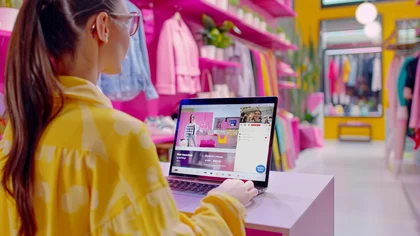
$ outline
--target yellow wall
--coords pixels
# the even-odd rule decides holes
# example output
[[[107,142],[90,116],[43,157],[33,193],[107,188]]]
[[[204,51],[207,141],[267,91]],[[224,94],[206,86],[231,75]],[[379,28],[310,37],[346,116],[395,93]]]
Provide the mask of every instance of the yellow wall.
[[[345,18],[354,17],[357,5],[340,7],[321,8],[321,0],[295,0],[297,15],[297,27],[301,32],[303,40],[306,42],[310,36],[316,41],[319,39],[320,21],[323,20]],[[395,28],[395,21],[398,20],[414,18],[420,18],[420,7],[415,6],[415,1],[411,0],[411,1],[379,3],[374,4],[378,7],[378,12],[382,15],[382,19],[384,40],[392,33]],[[378,140],[385,140],[385,116],[378,118],[360,118],[356,119],[350,118],[325,118],[325,137],[328,139],[337,139],[337,128],[339,123],[349,121],[354,121],[356,120],[366,122],[371,124],[373,128],[373,139]],[[391,62],[394,53],[388,51],[384,51],[383,56],[383,68],[384,86],[388,67]],[[383,104],[387,104],[387,100],[386,91],[384,91],[384,99]],[[362,129],[353,133],[354,134],[366,134]],[[347,135],[349,133],[345,131]]]

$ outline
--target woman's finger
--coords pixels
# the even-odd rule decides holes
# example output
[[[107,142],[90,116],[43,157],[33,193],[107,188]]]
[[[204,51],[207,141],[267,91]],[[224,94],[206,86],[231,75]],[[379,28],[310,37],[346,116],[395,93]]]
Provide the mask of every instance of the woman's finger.
[[[251,197],[252,198],[258,195],[258,190],[254,188],[253,189],[249,191],[249,193]]]
[[[254,187],[254,183],[251,181],[247,181],[245,184],[245,188],[249,191],[253,189]]]

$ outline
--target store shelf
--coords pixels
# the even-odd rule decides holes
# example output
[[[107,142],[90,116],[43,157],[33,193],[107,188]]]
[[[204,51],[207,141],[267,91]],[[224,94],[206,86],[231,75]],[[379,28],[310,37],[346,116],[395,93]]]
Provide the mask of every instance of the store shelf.
[[[174,136],[152,136],[152,140],[154,143],[155,144],[170,143],[174,141]]]
[[[277,75],[280,77],[296,77],[297,75],[297,73],[295,72],[289,72],[281,71],[277,71]]]
[[[234,34],[238,37],[258,45],[268,48],[272,48],[282,50],[299,50],[295,45],[285,42],[281,40],[275,35],[271,33],[263,31],[245,22],[232,13],[219,8],[216,6],[206,2],[203,0],[181,0],[177,2],[177,9],[181,9],[180,10],[183,16],[187,17],[191,17],[193,21],[201,24],[201,18],[204,13],[210,16],[218,23],[222,22],[226,20],[232,21],[241,31],[241,34]],[[165,1],[165,6],[169,8],[173,7],[173,1]]]
[[[278,83],[278,88],[283,89],[296,89],[298,88],[297,84],[292,82],[286,81],[282,81]]]
[[[275,17],[294,17],[297,15],[295,11],[292,10],[290,6],[288,6],[280,0],[252,0],[252,2],[256,5],[260,7]]]
[[[232,62],[228,61],[224,61],[216,60],[205,58],[201,58],[199,59],[200,67],[203,68],[210,68],[215,67],[224,69],[225,68],[239,68],[243,66],[239,63]]]
[[[11,37],[12,32],[10,31],[8,31],[0,30],[0,36],[3,37]]]

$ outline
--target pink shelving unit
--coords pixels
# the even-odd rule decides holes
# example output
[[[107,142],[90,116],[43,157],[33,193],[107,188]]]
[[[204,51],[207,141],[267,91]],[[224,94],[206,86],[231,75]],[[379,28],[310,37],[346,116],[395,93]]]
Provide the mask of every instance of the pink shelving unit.
[[[215,67],[224,69],[225,68],[240,68],[243,66],[239,63],[237,63],[228,61],[224,61],[209,59],[205,58],[201,58],[199,59],[200,67],[203,68],[210,68]]]
[[[281,89],[296,89],[298,88],[297,84],[292,82],[286,81],[281,81],[279,82],[278,83],[278,88]]]
[[[271,48],[283,50],[296,50],[298,49],[295,45],[285,42],[280,39],[275,35],[271,33],[263,31],[247,23],[232,13],[219,8],[215,5],[213,5],[202,0],[184,0],[180,1],[177,1],[177,8],[181,10],[182,14],[190,16],[193,21],[200,23],[201,21],[202,14],[206,14],[212,17],[215,21],[220,22],[227,20],[231,21],[240,29],[242,33],[238,36],[243,39],[256,44],[267,48]],[[166,4],[166,7],[173,8],[173,1],[169,1],[160,4]]]
[[[253,3],[265,10],[269,13],[274,17],[294,17],[297,15],[295,11],[293,11],[289,4],[283,0],[252,0]]]

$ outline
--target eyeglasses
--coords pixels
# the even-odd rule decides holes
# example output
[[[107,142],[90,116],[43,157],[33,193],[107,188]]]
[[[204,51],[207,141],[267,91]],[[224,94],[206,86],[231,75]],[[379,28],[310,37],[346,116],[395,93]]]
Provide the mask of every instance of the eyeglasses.
[[[140,13],[136,12],[130,12],[129,14],[125,14],[111,13],[109,15],[117,20],[116,22],[120,24],[120,25],[129,30],[130,37],[131,36],[133,36],[137,31],[139,27],[140,19]]]
[[[136,12],[130,12],[129,14],[109,13],[108,14],[115,20],[114,22],[125,28],[129,31],[130,36],[133,36],[137,31],[139,27],[140,19],[140,13]],[[96,25],[95,23],[92,27],[92,34],[96,29]]]

